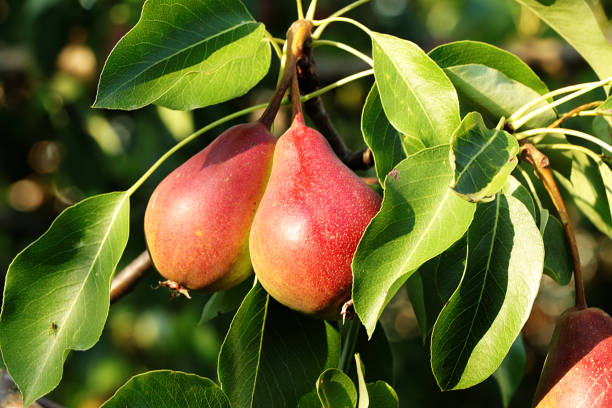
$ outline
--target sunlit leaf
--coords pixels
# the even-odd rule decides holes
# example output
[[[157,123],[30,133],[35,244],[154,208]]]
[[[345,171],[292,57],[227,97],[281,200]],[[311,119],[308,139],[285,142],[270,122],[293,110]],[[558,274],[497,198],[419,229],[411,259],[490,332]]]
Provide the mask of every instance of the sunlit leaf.
[[[6,367],[23,394],[25,407],[54,388],[59,383],[62,376],[64,362],[70,350],[85,350],[93,346],[99,339],[109,311],[111,277],[124,250],[129,234],[129,198],[125,192],[114,192],[89,198],[63,211],[43,235],[19,254],[10,265],[6,278],[2,311],[0,318],[0,345]]]
[[[460,123],[458,100],[456,92],[452,84],[439,66],[433,61],[415,44],[409,41],[388,35],[376,33],[372,33],[374,71],[379,93],[386,115],[393,126],[408,138],[421,140],[426,148],[449,143],[452,133]]]
[[[357,393],[355,386],[350,378],[340,370],[334,368],[330,368],[323,372],[318,379],[316,385],[318,395],[323,408],[355,408],[357,401]]]
[[[381,209],[367,228],[359,244],[353,260],[353,295],[355,310],[371,336],[379,316],[390,299],[410,275],[425,262],[447,249],[465,233],[472,219],[475,205],[464,200],[449,188],[454,176],[449,157],[449,144],[424,150],[403,160],[385,179],[385,194]]]
[[[515,0],[519,3],[524,5],[556,31],[581,54],[601,79],[612,77],[612,47],[602,32],[594,15],[586,1],[582,0]]]
[[[240,0],[149,0],[144,3],[140,20],[117,44],[107,59],[101,75],[94,107],[117,109],[136,109],[153,103],[174,109],[192,109],[218,103],[242,95],[258,83],[268,70],[270,62],[270,46],[263,38],[265,30],[263,24],[255,22]]]
[[[328,323],[290,310],[274,301],[258,283],[244,299],[231,324],[219,354],[218,374],[222,388],[228,396],[232,405],[238,407],[280,407],[297,406],[301,397],[314,389],[318,377],[323,370],[330,367],[337,366],[340,352],[340,334]]]
[[[540,233],[526,207],[517,198],[499,193],[493,202],[479,204],[468,232],[468,257],[465,273],[459,286],[441,312],[433,328],[431,347],[431,358],[433,373],[441,389],[461,389],[473,386],[487,378],[498,368],[527,319],[538,290],[544,262],[544,249]]]
[[[196,375],[168,370],[160,370],[145,373],[133,377],[116,392],[107,402],[103,404],[101,408],[147,408],[151,407],[162,408],[231,408],[227,397],[217,384],[207,378],[200,377]]]
[[[472,112],[465,117],[456,131],[453,135],[451,152],[454,158],[455,178],[453,189],[471,201],[479,201],[488,199],[503,187],[510,174],[518,162],[517,155],[519,146],[516,138],[504,130],[490,129],[486,127],[480,114],[476,112]]]

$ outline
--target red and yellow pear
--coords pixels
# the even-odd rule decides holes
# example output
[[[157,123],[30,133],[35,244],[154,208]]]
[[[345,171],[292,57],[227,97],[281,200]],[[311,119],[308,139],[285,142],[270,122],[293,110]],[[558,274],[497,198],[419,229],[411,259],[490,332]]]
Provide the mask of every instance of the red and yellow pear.
[[[612,408],[612,317],[599,308],[570,308],[561,315],[556,326],[535,395],[533,406],[539,408]]]
[[[338,159],[326,139],[317,131],[305,125],[302,114],[299,110],[295,115],[292,125],[279,139],[276,145],[270,179],[252,224],[250,236],[250,250],[253,267],[260,283],[273,298],[292,309],[324,318],[335,319],[339,317],[342,304],[350,297],[352,284],[351,260],[358,243],[366,227],[379,209],[381,200],[378,194],[374,191]]]
[[[251,222],[268,180],[276,140],[261,121],[237,125],[226,130],[204,149],[192,157],[166,177],[155,189],[149,201],[145,214],[144,227],[147,244],[153,263],[161,275],[180,288],[194,289],[221,290],[238,284],[251,274],[252,270],[249,258],[248,241]]]

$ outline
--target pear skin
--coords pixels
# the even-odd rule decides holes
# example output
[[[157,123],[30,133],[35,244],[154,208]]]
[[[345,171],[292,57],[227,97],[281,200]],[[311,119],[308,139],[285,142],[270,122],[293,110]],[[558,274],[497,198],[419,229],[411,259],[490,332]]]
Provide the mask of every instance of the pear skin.
[[[358,243],[365,229],[380,207],[381,197],[339,160],[325,138],[317,131],[305,125],[301,113],[297,113],[291,126],[279,139],[275,149],[272,169],[268,185],[253,221],[250,237],[250,250],[253,267],[260,283],[273,298],[292,309],[326,319],[338,319],[342,302],[350,298],[352,283],[351,262]]]
[[[603,310],[596,308],[577,309],[572,307],[563,313],[557,323],[536,391],[533,406],[539,408],[612,408],[612,318]]]
[[[251,274],[248,246],[249,230],[258,204],[263,194],[270,172],[276,140],[265,126],[259,122],[233,126],[224,132],[209,145],[168,175],[157,187],[150,198],[145,214],[144,227],[147,244],[153,263],[161,275],[189,289],[223,290],[239,283]]]

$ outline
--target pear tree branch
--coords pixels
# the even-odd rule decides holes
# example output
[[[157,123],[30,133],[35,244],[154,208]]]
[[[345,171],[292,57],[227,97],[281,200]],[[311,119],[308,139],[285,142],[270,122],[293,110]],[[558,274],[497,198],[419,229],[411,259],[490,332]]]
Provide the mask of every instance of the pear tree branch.
[[[111,304],[115,302],[133,289],[138,282],[152,266],[152,262],[147,250],[146,250],[133,260],[124,268],[120,272],[116,274],[111,283],[110,298]]]
[[[333,125],[320,97],[316,97],[309,100],[304,103],[304,110],[314,123],[317,128],[329,142],[333,150],[343,163],[353,170],[364,170],[373,166],[374,162],[373,155],[369,148],[365,148],[361,150],[353,152],[347,147],[342,138]],[[297,67],[299,83],[302,94],[309,94],[319,89],[320,81],[316,69],[316,65],[310,44],[310,38],[304,44],[303,52],[297,61]]]
[[[523,140],[520,141],[522,158],[528,162],[533,166],[536,176],[541,180],[553,203],[556,208],[564,229],[566,238],[570,248],[574,273],[575,289],[575,306],[581,309],[586,308],[586,303],[582,273],[579,254],[573,230],[566,207],[554,179],[550,166],[550,162],[547,156],[535,147],[532,143]]]

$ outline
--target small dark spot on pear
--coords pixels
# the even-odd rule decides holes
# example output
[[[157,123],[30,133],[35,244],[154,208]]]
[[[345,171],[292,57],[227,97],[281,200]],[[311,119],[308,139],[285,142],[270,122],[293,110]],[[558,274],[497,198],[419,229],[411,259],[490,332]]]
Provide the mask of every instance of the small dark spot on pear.
[[[52,322],[50,328],[51,333],[54,334],[57,332],[58,326],[56,323],[57,322]]]

